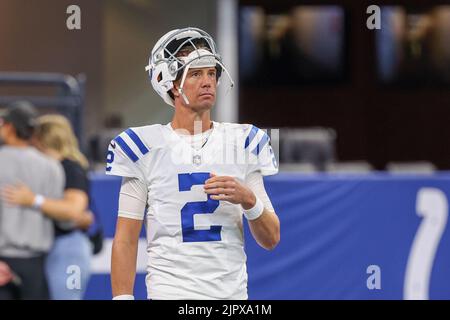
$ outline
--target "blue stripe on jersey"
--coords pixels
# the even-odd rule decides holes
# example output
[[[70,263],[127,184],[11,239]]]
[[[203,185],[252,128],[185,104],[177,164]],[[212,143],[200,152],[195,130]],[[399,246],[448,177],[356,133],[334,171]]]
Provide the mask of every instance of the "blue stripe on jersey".
[[[264,136],[263,136],[258,144],[252,151],[255,155],[259,155],[260,151],[262,150],[269,140],[268,134],[264,133]]]
[[[144,156],[146,154],[150,151],[149,150],[135,132],[131,129],[127,129],[125,132],[132,140],[136,145]]]
[[[114,139],[121,148],[130,159],[134,162],[138,161],[139,158],[137,156],[133,151],[120,136],[118,136]]]
[[[249,134],[246,139],[244,149],[248,147],[248,146],[252,141],[256,135],[258,131],[258,128],[252,125],[252,128]]]

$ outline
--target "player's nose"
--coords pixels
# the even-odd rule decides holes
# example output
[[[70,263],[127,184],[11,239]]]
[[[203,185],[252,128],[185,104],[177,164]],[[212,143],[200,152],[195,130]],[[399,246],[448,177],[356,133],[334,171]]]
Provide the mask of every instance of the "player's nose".
[[[202,87],[211,87],[212,85],[212,79],[207,75],[203,75],[202,80]]]
[[[204,72],[202,75],[202,87],[210,87],[214,85],[212,84],[216,82],[216,79],[215,75],[213,76],[208,72]]]

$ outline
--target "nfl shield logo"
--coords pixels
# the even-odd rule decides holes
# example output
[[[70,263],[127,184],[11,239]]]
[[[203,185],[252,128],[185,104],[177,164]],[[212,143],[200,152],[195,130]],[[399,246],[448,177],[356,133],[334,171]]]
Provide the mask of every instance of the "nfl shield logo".
[[[194,155],[193,158],[193,164],[197,166],[201,164],[201,156],[199,155]]]

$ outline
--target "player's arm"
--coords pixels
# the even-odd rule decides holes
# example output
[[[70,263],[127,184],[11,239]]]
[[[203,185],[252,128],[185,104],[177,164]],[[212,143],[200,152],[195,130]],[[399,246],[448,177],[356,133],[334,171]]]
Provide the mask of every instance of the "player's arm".
[[[246,204],[242,205],[245,211],[245,214],[248,220],[250,230],[253,236],[259,245],[268,250],[270,250],[276,247],[280,240],[280,222],[268,196],[265,189],[262,175],[259,171],[249,174],[245,182],[251,193]],[[257,205],[257,198],[259,203]]]
[[[138,243],[139,236],[142,226],[142,220],[133,219],[121,217],[119,216],[117,221],[116,232],[113,240],[111,266],[111,281],[113,298],[126,295],[133,296],[133,292],[136,270],[136,266]]]
[[[275,212],[270,211],[264,208],[263,213],[257,218],[253,220],[248,220],[251,233],[259,245],[267,250],[271,250],[275,248],[278,244],[280,240],[280,223],[278,217]]]
[[[249,176],[245,184],[232,177],[211,175],[211,178],[206,181],[204,189],[207,194],[211,194],[211,199],[228,201],[235,204],[239,204],[244,208],[244,213],[248,220],[251,233],[260,246],[268,250],[274,249],[279,242],[280,238],[280,223],[278,217],[275,212],[265,191],[261,174],[258,171]]]
[[[112,292],[114,298],[133,298],[133,291],[136,272],[136,262],[137,258],[138,242],[145,210],[147,195],[145,184],[134,178],[124,178],[122,184],[119,199],[119,215],[116,227],[116,231],[113,242],[111,266],[111,274]]]

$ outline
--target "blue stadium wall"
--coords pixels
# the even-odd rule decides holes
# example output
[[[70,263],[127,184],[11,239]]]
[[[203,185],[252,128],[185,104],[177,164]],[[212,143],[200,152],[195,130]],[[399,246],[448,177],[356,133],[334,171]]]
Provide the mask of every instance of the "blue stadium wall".
[[[274,251],[267,251],[259,247],[252,237],[246,224],[245,234],[249,280],[248,289],[250,299],[450,299],[450,232],[447,221],[450,192],[450,174],[446,173],[426,176],[394,176],[382,173],[363,175],[317,175],[281,174],[265,179],[265,185],[281,221],[281,241]],[[111,241],[114,234],[117,211],[117,199],[120,186],[120,178],[95,174],[91,176],[93,200],[106,234],[104,250],[93,259],[93,272],[84,299],[111,299],[111,291],[109,271]],[[145,241],[143,232],[139,247],[138,270],[135,287],[136,299],[146,299],[145,280]]]

